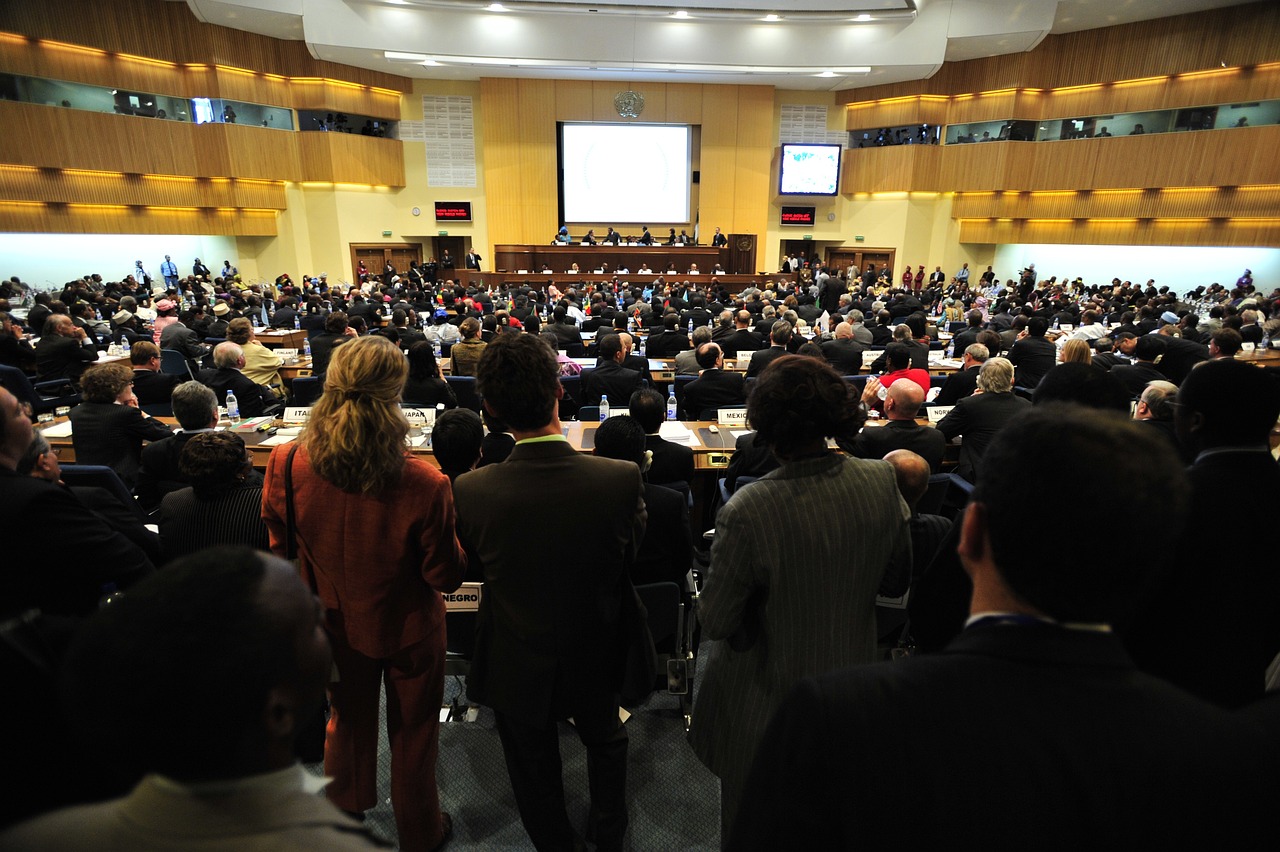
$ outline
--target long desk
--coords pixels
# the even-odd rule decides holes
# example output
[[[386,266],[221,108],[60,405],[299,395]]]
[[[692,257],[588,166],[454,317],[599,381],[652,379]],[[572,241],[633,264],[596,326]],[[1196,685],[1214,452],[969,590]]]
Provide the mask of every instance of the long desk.
[[[615,278],[627,284],[649,285],[660,275],[669,283],[688,281],[706,288],[713,278],[732,295],[752,286],[767,289],[775,289],[796,279],[796,273],[740,274],[716,274],[704,269],[700,274],[690,275],[683,271],[672,273],[656,270],[649,273],[595,273],[595,266],[585,267],[580,272],[554,271],[550,273],[505,271],[499,272],[477,272],[473,270],[453,270],[456,274],[449,276],[467,285],[526,285],[537,290],[544,290],[553,283],[561,292],[571,287],[578,288],[585,284],[609,283]]]

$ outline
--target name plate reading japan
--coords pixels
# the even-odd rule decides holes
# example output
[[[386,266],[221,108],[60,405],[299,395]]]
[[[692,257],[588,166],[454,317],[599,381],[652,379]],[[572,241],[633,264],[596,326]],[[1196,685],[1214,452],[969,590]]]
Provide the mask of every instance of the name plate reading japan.
[[[474,612],[478,610],[483,593],[483,583],[477,582],[467,582],[454,592],[441,594],[448,612]]]
[[[425,428],[429,428],[433,426],[435,421],[437,412],[434,408],[420,407],[402,407],[402,412],[412,426],[419,426]]]
[[[717,410],[717,424],[720,426],[730,426],[746,428],[747,418],[747,413],[745,408],[722,408]]]

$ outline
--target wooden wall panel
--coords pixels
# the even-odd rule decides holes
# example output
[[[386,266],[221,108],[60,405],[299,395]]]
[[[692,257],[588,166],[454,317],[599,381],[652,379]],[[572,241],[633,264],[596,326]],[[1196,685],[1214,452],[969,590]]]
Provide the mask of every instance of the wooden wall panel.
[[[736,212],[737,133],[739,125],[740,100],[719,87],[706,87],[703,101],[702,148],[701,154],[700,213],[702,220],[713,228],[718,224],[724,233],[739,233],[732,225]]]
[[[9,232],[158,234],[201,234],[239,236],[276,236],[276,211],[263,211],[171,208],[159,209],[104,205],[21,203],[0,201],[0,230]]]
[[[667,105],[667,121],[674,123],[684,123],[694,125],[702,124],[702,108],[704,93],[704,86],[696,84],[670,83],[665,85]]]
[[[64,203],[189,207],[241,207],[285,209],[284,184],[276,181],[248,181],[71,170],[41,169],[30,167],[0,166],[0,199],[8,201],[41,201]]]
[[[559,81],[556,87],[556,116],[558,121],[591,121],[593,116],[593,104],[594,84],[589,81]]]
[[[549,242],[558,225],[559,211],[556,149],[557,145],[556,123],[546,119],[555,115],[555,96],[556,80],[517,80],[519,97],[518,110],[520,125],[521,193],[519,197],[522,209],[523,241],[533,243]]]
[[[12,102],[0,102],[0,126],[4,127],[4,159],[7,163],[45,167],[67,167],[122,172],[196,175],[196,159],[193,153],[194,126],[177,122],[147,121],[138,118]]]
[[[955,193],[952,216],[957,219],[1010,218],[1228,218],[1271,218],[1280,212],[1280,185],[1243,187],[1198,187],[1147,189],[1127,191],[1048,191],[985,193]]]
[[[755,86],[741,86],[737,88],[738,99],[737,158],[734,176],[734,217],[731,223],[732,233],[766,233],[770,209],[762,200],[772,196],[772,162],[776,139],[772,123],[774,96],[773,87]]]
[[[501,78],[482,78],[481,83],[481,101],[484,105],[480,118],[484,141],[484,180],[489,236],[492,243],[525,243],[519,200],[522,196],[520,166],[520,144],[517,83],[515,79]]]
[[[1280,247],[1280,219],[1266,219],[1184,219],[1093,222],[1078,220],[1046,222],[1030,222],[1018,220],[1009,222],[964,220],[960,224],[960,243],[1001,244],[1018,243],[1203,246]]]
[[[380,186],[402,186],[406,185],[402,144],[394,140],[335,133],[309,132],[297,134],[302,177],[303,181],[325,181]]]

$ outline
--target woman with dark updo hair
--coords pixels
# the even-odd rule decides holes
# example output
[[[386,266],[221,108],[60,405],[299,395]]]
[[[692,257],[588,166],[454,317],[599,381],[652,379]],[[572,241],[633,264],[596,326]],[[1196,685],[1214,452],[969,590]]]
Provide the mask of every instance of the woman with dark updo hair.
[[[901,595],[910,580],[909,510],[897,491],[894,468],[886,462],[858,460],[827,448],[829,437],[846,446],[864,424],[865,414],[852,387],[824,361],[802,356],[782,356],[764,368],[748,400],[747,419],[780,462],[780,468],[740,488],[719,511],[706,584],[698,605],[706,653],[690,737],[696,755],[721,779],[723,836],[733,821],[757,746],[772,713],[799,679],[876,660],[875,602],[877,594]]]

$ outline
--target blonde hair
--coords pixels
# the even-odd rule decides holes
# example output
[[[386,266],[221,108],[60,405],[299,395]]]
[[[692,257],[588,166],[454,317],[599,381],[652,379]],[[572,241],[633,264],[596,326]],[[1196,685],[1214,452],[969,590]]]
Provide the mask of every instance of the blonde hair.
[[[323,395],[314,407],[301,440],[307,451],[311,467],[322,478],[344,491],[376,495],[397,484],[403,471],[409,425],[399,405],[408,370],[407,362],[397,346],[383,336],[360,337],[335,349],[326,375]]]
[[[1072,339],[1065,342],[1061,351],[1061,363],[1068,363],[1075,362],[1087,364],[1091,364],[1092,358],[1092,349],[1087,341],[1080,339]]]

